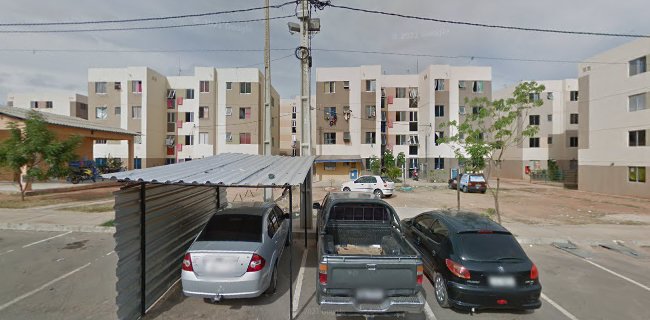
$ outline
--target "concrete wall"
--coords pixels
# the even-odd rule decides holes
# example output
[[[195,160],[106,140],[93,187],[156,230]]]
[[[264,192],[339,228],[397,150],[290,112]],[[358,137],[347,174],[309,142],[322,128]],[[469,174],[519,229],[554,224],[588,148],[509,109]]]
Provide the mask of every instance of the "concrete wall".
[[[87,96],[75,93],[65,92],[49,92],[45,91],[43,92],[9,93],[7,97],[7,101],[9,105],[20,108],[30,109],[32,101],[36,102],[38,107],[37,110],[39,111],[51,113],[68,116],[79,117],[84,119],[88,119],[87,108]],[[47,102],[51,102],[53,108],[46,108]]]

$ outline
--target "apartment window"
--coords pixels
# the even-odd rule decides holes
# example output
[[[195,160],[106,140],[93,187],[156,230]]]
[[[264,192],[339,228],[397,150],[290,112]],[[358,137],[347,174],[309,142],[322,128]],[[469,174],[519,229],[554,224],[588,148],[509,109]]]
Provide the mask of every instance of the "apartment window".
[[[175,123],[176,121],[176,113],[172,112],[168,112],[167,115],[167,122],[170,123]]]
[[[464,80],[460,80],[458,83],[459,90],[460,89],[465,89],[466,87],[466,82]]]
[[[194,89],[186,89],[185,99],[194,99]]]
[[[552,136],[549,135],[547,138],[547,144],[550,145],[553,143],[553,139]]]
[[[647,71],[646,57],[644,56],[639,58],[629,61],[629,76],[633,76],[637,74],[644,73]]]
[[[409,112],[409,131],[418,131],[417,112]]]
[[[200,81],[199,83],[200,89],[200,93],[205,93],[209,92],[209,81]]]
[[[576,91],[570,91],[570,101],[578,101],[578,93],[580,92]]]
[[[552,114],[548,114],[547,116],[547,120],[548,122],[552,122],[553,118],[553,115]]]
[[[208,141],[208,133],[206,132],[199,132],[199,144],[205,145],[209,144]]]
[[[395,145],[406,145],[408,143],[406,135],[396,135],[395,138]]]
[[[466,114],[466,110],[465,106],[459,106],[459,114],[463,115]]]
[[[529,118],[529,125],[539,125],[540,123],[540,116],[538,115],[530,115]]]
[[[119,91],[120,89],[121,91],[121,82],[114,82],[114,89]]]
[[[569,147],[578,147],[578,137],[570,137],[569,140]]]
[[[636,130],[634,131],[629,131],[629,146],[646,146],[646,130]]]
[[[535,101],[540,100],[540,94],[538,93],[530,93],[529,96],[529,100],[531,101]]]
[[[409,113],[409,121],[418,121],[418,112],[414,111],[410,112]]]
[[[324,82],[324,93],[335,93],[335,82],[331,81],[327,81],[329,82]]]
[[[396,98],[406,98],[406,88],[396,88]]]
[[[324,170],[327,171],[335,171],[336,169],[336,162],[327,162],[325,163],[324,164]]]
[[[102,106],[100,107],[96,107],[96,119],[100,119],[102,120],[107,119],[108,113],[108,111],[106,106]]]
[[[476,115],[480,113],[483,108],[484,107],[479,106],[475,106],[473,107],[472,108],[472,114],[475,114]]]
[[[417,169],[418,167],[418,159],[416,158],[409,158],[408,160],[409,164],[409,168],[412,169]]]
[[[444,132],[442,131],[436,131],[434,137],[434,145],[438,146],[442,143],[438,140],[444,139]]]
[[[331,132],[329,133],[324,133],[324,144],[329,145],[336,144],[336,134],[335,132]]]
[[[226,133],[225,137],[227,142],[232,142],[232,133],[230,132],[226,132]]]
[[[343,84],[343,89],[348,90],[349,90],[349,81],[344,81]]]
[[[240,94],[250,94],[252,91],[251,82],[240,82]]]
[[[294,129],[297,125],[297,121],[295,120],[291,120],[291,125]]]
[[[628,178],[630,182],[634,182],[645,183],[646,181],[646,167],[628,167]]]
[[[132,106],[131,109],[131,118],[136,119],[140,119],[141,117],[141,106]]]
[[[628,97],[629,109],[630,112],[632,112],[646,109],[646,93],[641,93],[643,94],[639,94],[633,95]]]
[[[368,118],[372,118],[376,117],[376,106],[374,105],[366,105],[366,114]]]
[[[166,158],[165,161],[165,165],[175,164],[176,163],[176,159],[174,158]]]
[[[95,93],[98,94],[106,94],[107,92],[107,83],[105,82],[95,82]]]
[[[484,82],[482,81],[474,81],[473,83],[473,87],[472,89],[474,93],[482,93],[484,90]]]
[[[381,121],[384,121],[384,123],[387,119],[387,112],[385,111],[381,111]]]
[[[132,93],[142,93],[142,81],[138,80],[133,80],[135,81],[131,81],[131,89]]]
[[[547,92],[547,96],[546,94],[547,100],[553,100],[554,96],[553,97],[553,92]]]
[[[96,145],[97,144],[107,144],[107,140],[101,139],[96,140],[94,141]]]
[[[350,132],[344,132],[343,135],[343,139],[345,143],[349,143],[351,139],[351,137]]]
[[[297,133],[296,127],[294,125],[292,128],[292,133]]]
[[[225,115],[227,116],[231,116],[232,114],[232,107],[226,107],[225,110]]]
[[[232,88],[232,82],[226,82],[226,90],[231,90]]]
[[[434,82],[434,87],[435,91],[444,91],[445,89],[445,84],[444,79],[435,79]]]
[[[324,116],[325,120],[330,120],[336,117],[336,107],[325,107],[324,110]]]
[[[192,112],[185,112],[185,122],[194,122],[194,113]]]
[[[409,145],[419,145],[419,140],[418,135],[413,134],[415,135],[409,135]]]
[[[239,119],[250,119],[251,115],[251,108],[239,108]]]
[[[438,157],[439,158],[434,158],[434,169],[444,169],[444,158]]]
[[[365,144],[375,144],[376,142],[376,132],[366,132],[365,135]]]
[[[30,101],[30,108],[38,108],[38,102],[36,101]]]
[[[297,114],[294,112],[293,111],[291,115],[292,119],[296,119],[297,118]]]
[[[536,137],[534,138],[529,138],[529,147],[532,148],[539,148],[540,146],[540,138]]]
[[[51,101],[46,101],[46,105],[45,107],[49,109],[53,108],[53,102]]]
[[[404,111],[398,111],[400,112],[395,112],[395,121],[407,121],[406,114],[406,112]]]
[[[418,153],[418,146],[416,145],[412,145],[410,146],[409,147],[409,155],[417,155]]]
[[[579,120],[579,114],[575,113],[571,113],[573,114],[570,114],[570,124],[578,124]]]
[[[444,117],[444,105],[435,105],[435,117]]]
[[[185,137],[185,145],[193,145],[194,143],[193,135],[187,135],[183,136]]]
[[[135,135],[134,138],[134,143],[137,144],[142,144],[142,136],[141,132],[138,132],[138,135]]]
[[[376,80],[365,80],[365,85],[367,93],[368,92],[375,92],[376,90]]]
[[[208,119],[209,117],[209,107],[205,106],[200,106],[199,109],[199,119]]]
[[[114,114],[117,116],[121,115],[121,107],[117,106],[116,108],[115,106]]]
[[[240,144],[251,144],[251,133],[240,133],[239,136]]]

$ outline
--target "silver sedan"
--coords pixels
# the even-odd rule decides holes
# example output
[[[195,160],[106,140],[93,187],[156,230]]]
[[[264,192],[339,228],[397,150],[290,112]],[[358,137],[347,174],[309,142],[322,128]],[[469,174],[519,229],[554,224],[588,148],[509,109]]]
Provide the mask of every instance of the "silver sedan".
[[[278,277],[277,265],[285,246],[288,242],[289,216],[273,203],[259,203],[221,210],[212,217],[187,251],[182,264],[181,284],[184,295],[209,299],[216,302],[224,298],[249,298],[259,296],[263,293],[275,293]]]

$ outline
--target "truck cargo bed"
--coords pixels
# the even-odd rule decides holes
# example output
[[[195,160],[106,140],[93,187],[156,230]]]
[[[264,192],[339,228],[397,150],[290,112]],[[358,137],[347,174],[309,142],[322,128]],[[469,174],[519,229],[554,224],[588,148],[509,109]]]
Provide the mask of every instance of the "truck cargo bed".
[[[341,223],[331,226],[326,230],[324,238],[325,242],[325,249],[327,254],[354,255],[383,255],[387,256],[404,255],[416,255],[408,244],[406,244],[403,237],[390,225],[385,223],[378,222],[361,224],[353,223]]]

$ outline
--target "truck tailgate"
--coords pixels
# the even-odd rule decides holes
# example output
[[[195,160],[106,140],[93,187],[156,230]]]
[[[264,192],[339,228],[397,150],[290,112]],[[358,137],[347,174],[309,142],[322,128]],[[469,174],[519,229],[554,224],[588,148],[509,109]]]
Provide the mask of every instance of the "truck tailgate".
[[[417,267],[420,262],[417,257],[392,257],[332,256],[326,258],[327,264],[327,290],[330,292],[336,292],[339,294],[351,294],[358,289],[383,289],[389,292],[407,294],[418,289],[416,277],[417,275]]]

